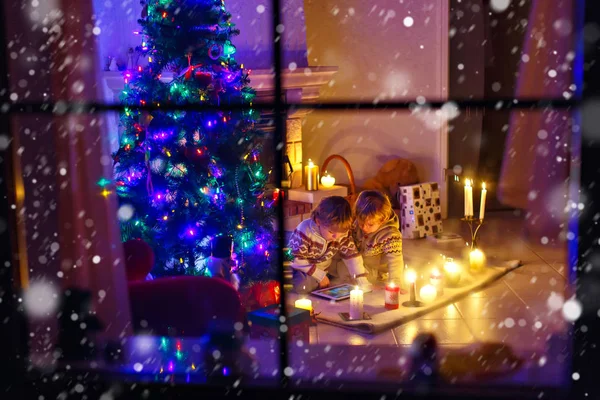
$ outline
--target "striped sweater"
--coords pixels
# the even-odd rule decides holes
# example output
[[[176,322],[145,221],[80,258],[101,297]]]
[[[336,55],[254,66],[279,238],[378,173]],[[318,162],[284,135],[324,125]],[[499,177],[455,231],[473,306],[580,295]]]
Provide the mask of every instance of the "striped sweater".
[[[399,222],[398,217],[393,211],[389,218],[375,233],[365,234],[356,225],[353,231],[354,240],[364,260],[365,267],[369,274],[370,280],[376,280],[381,273],[388,273],[388,281],[393,282],[404,287],[404,265],[402,245],[402,235],[399,229]]]
[[[319,232],[317,224],[310,218],[301,222],[297,227],[290,238],[289,245],[294,259],[291,266],[292,268],[305,273],[313,277],[320,282],[326,277],[326,271],[331,264],[333,257],[339,254],[348,269],[350,276],[363,276],[365,272],[362,258],[358,251],[350,234],[343,237],[338,241],[327,241]]]

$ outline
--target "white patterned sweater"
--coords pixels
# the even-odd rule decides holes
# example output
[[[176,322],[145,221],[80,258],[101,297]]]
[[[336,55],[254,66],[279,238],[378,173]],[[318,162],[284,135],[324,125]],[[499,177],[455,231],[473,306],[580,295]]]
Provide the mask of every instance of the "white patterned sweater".
[[[399,229],[399,218],[393,211],[389,218],[376,232],[368,234],[364,234],[358,226],[354,226],[353,233],[355,242],[363,258],[365,267],[369,275],[369,280],[373,281],[377,279],[380,274],[384,272],[388,273],[388,282],[393,282],[404,288],[404,265],[402,245],[402,235]]]
[[[350,276],[360,277],[365,275],[365,270],[362,257],[359,253],[350,233],[336,241],[328,241],[320,235],[317,224],[310,218],[301,222],[294,231],[291,237],[288,245],[294,257],[292,264],[292,268],[305,273],[313,277],[319,282],[323,280],[327,273],[326,271],[330,265],[334,256],[339,255],[348,269]]]

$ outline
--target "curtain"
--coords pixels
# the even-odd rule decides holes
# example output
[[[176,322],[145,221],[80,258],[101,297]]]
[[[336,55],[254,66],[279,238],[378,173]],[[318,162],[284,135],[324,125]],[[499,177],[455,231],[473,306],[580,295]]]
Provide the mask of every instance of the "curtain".
[[[526,210],[526,233],[534,240],[540,240],[542,244],[555,243],[565,232],[567,217],[566,213],[569,166],[571,159],[571,142],[572,118],[569,110],[555,110],[547,108],[542,110],[519,110],[512,113],[498,190],[498,197],[503,204]],[[523,50],[516,91],[517,98],[569,98],[576,88],[572,86],[574,81],[573,64],[575,53],[573,14],[573,0],[546,1],[542,0],[533,0]]]
[[[18,202],[19,228],[26,241],[20,263],[27,263],[27,268],[21,270],[21,278],[27,299],[28,290],[42,283],[47,290],[38,291],[34,300],[37,309],[44,312],[45,303],[56,303],[61,291],[72,286],[91,291],[92,306],[104,326],[100,336],[103,340],[118,340],[131,333],[127,285],[117,215],[117,201],[113,189],[107,186],[108,195],[98,184],[103,178],[112,179],[112,159],[109,154],[105,124],[106,115],[82,113],[68,115],[59,104],[52,114],[17,115],[11,118],[19,175],[16,179],[21,188],[17,192]],[[94,20],[91,0],[53,0],[35,7],[28,4],[22,8],[20,2],[5,2],[3,6],[10,17],[5,28],[14,55],[9,59],[10,92],[15,94],[13,101],[43,102],[70,101],[96,101],[100,99],[99,88],[101,64],[96,53],[96,39],[93,32]],[[28,313],[32,341],[30,347],[34,361],[52,361],[52,347],[57,337],[56,308],[47,307],[48,313],[42,314]]]

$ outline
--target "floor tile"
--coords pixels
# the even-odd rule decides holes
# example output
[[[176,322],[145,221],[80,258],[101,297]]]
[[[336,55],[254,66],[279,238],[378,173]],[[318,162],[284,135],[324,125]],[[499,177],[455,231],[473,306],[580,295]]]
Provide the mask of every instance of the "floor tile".
[[[367,346],[372,344],[383,345],[396,345],[397,343],[393,333],[391,330],[375,335],[363,334],[338,327],[331,325],[319,323],[317,328],[318,336],[318,344],[343,344],[363,346]]]
[[[479,297],[500,298],[512,297],[515,293],[503,282],[505,281],[500,280],[485,288],[477,292],[469,294],[468,298],[469,297]]]
[[[501,299],[497,298],[480,297],[476,298],[474,297],[466,298],[455,303],[457,307],[464,319],[483,318],[496,318],[503,319],[507,317],[520,318],[530,318],[531,316],[524,303],[514,295],[511,295]]]
[[[433,311],[419,318],[420,319],[424,320],[461,319],[462,317],[460,313],[453,303]]]
[[[541,329],[537,329],[531,322],[521,318],[509,318],[503,319],[466,319],[465,322],[478,342],[498,342],[505,343],[517,349],[544,349],[547,335],[547,332]]]
[[[448,319],[434,320],[418,319],[407,323],[394,329],[396,338],[399,344],[411,344],[416,336],[420,333],[430,332],[434,334],[439,344],[468,344],[473,342],[474,338],[464,320],[460,319]]]

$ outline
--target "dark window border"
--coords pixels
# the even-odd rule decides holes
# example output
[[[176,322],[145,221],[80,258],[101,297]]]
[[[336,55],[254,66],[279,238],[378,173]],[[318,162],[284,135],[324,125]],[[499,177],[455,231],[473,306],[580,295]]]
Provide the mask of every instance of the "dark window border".
[[[594,216],[600,212],[600,208],[596,199],[600,199],[600,186],[596,182],[600,168],[600,141],[587,132],[586,118],[591,117],[584,112],[581,116],[583,131],[573,135],[573,149],[581,148],[580,159],[580,170],[573,171],[571,183],[585,191],[587,202],[584,211],[573,213],[570,223],[571,231],[577,232],[576,239],[569,243],[569,268],[576,268],[576,295],[584,304],[584,314],[575,324],[571,358],[572,372],[580,373],[580,379],[573,381],[572,389],[577,398],[594,398],[593,390],[599,390],[594,382],[600,357],[600,319],[597,314],[596,301],[590,297],[590,288],[600,287],[599,267],[595,266],[594,251],[599,251],[600,226],[595,223]],[[11,185],[13,148],[11,143],[2,155],[2,174],[0,184],[0,218],[8,223],[8,228],[0,233],[0,284],[4,293],[0,307],[0,320],[7,321],[0,330],[0,353],[5,363],[10,365],[9,374],[0,374],[0,383],[14,386],[23,382],[26,374],[27,338],[25,317],[18,310],[18,298],[13,269],[16,264],[15,223],[17,216],[12,208],[14,191]],[[427,102],[428,107],[439,108],[450,100],[461,108],[497,109],[499,103],[501,109],[577,108],[585,105],[586,100],[597,94],[600,88],[598,83],[600,52],[597,44],[583,52],[583,26],[596,22],[595,17],[600,14],[599,1],[574,0],[575,14],[574,28],[578,34],[575,45],[579,54],[584,53],[584,58],[574,69],[584,71],[583,88],[573,100],[555,99],[481,99],[475,100],[455,99]],[[272,0],[273,38],[274,62],[275,101],[271,104],[256,104],[252,108],[274,110],[275,133],[274,142],[275,165],[282,165],[284,146],[277,146],[285,139],[285,116],[287,111],[300,108],[331,110],[368,110],[407,109],[413,106],[415,102],[383,102],[378,104],[347,102],[308,104],[298,104],[286,103],[282,95],[282,38],[275,28],[281,23],[281,0]],[[6,90],[0,94],[0,102],[7,107],[0,112],[0,131],[11,139],[10,115],[24,113],[53,113],[57,104],[11,104]],[[122,106],[96,103],[82,104],[60,102],[61,113],[84,113],[122,110]],[[270,394],[300,394],[300,390],[290,391],[288,378],[281,373],[288,364],[287,339],[282,335],[280,345],[282,350],[280,356],[280,387]],[[4,29],[0,29],[0,88],[9,88],[6,47],[7,39]],[[278,208],[279,232],[283,232],[283,207]],[[203,111],[215,107],[191,106],[177,107]],[[282,311],[285,316],[285,294],[282,290],[281,303]],[[276,181],[281,182],[281,168],[275,168]],[[4,5],[0,10],[0,22],[6,21]],[[285,245],[282,236],[280,242],[280,260],[283,255],[281,251]],[[331,398],[331,389],[324,389],[327,397]],[[283,284],[283,270],[278,277]],[[309,391],[305,393],[313,396],[318,393]],[[507,388],[506,394],[513,392]]]

